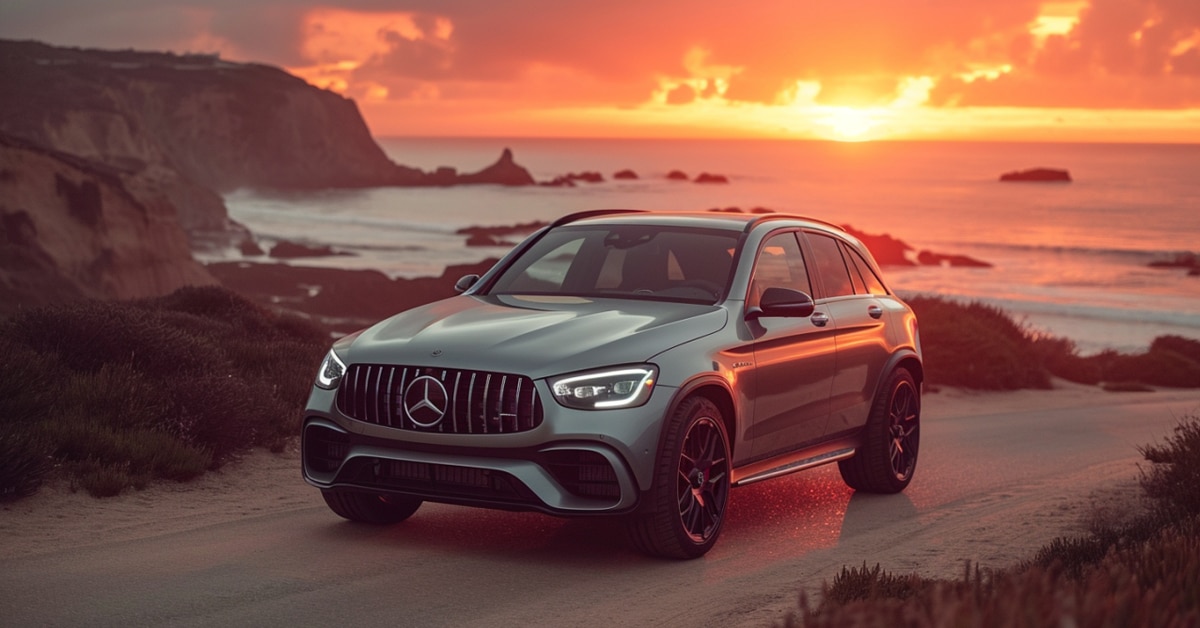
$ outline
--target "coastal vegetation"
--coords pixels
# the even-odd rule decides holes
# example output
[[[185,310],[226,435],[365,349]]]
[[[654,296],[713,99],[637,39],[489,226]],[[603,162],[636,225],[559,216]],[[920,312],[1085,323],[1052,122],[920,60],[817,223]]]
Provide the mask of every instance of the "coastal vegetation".
[[[297,317],[273,314],[221,287],[184,288],[162,298],[120,302],[86,301],[23,311],[0,323],[0,413],[0,502],[33,494],[47,473],[54,473],[96,497],[110,496],[158,480],[185,481],[217,468],[257,446],[280,452],[297,432],[300,411],[310,389],[313,373],[328,345],[328,334]]]
[[[1002,309],[977,302],[964,303],[936,296],[913,296],[905,299],[916,312],[920,326],[924,362],[928,384],[984,390],[1049,389],[1054,377],[1081,384],[1096,385],[1113,391],[1151,390],[1154,386],[1191,388],[1200,386],[1200,341],[1173,335],[1157,337],[1144,352],[1125,354],[1109,350],[1093,355],[1081,356],[1072,340],[1043,334],[1016,321]]]
[[[1140,482],[1145,508],[1141,513],[1113,522],[1096,522],[1086,535],[1054,539],[1027,562],[1010,569],[986,572],[966,566],[962,577],[955,580],[926,579],[915,574],[895,575],[877,565],[845,568],[823,589],[820,601],[813,604],[805,593],[801,593],[798,611],[790,615],[784,625],[817,628],[852,625],[861,627],[914,625],[1004,628],[1023,626],[1116,626],[1131,627],[1194,626],[1200,624],[1200,415],[1185,416],[1164,443],[1139,448],[1150,468],[1144,469]]]
[[[89,301],[25,310],[0,323],[0,350],[7,358],[0,367],[0,502],[34,494],[47,476],[101,498],[159,481],[187,481],[230,462],[256,446],[279,452],[294,440],[315,367],[329,342],[328,332],[297,316],[273,313],[222,287],[185,288],[157,299],[117,302]],[[1096,526],[1085,536],[1055,539],[1028,562],[1008,570],[984,572],[967,566],[961,579],[947,581],[892,574],[879,565],[847,567],[824,589],[818,603],[801,593],[799,610],[787,619],[787,626],[891,625],[916,624],[1003,626],[1057,624],[1069,617],[1081,625],[1187,625],[1200,617],[1200,417],[1186,416],[1165,443],[1140,449],[1150,466],[1140,479],[1147,506],[1142,515]],[[1055,377],[1124,390],[1199,385],[1200,341],[1162,336],[1140,355],[1105,353],[1081,358],[1070,341],[1038,334],[992,306],[923,296],[909,298],[920,318],[928,385],[991,390],[1050,387]]]
[[[21,311],[0,324],[0,351],[8,358],[0,364],[0,500],[13,500],[33,493],[51,472],[95,496],[108,496],[158,480],[188,481],[257,447],[280,451],[297,434],[300,416],[316,366],[330,342],[328,332],[299,317],[274,313],[223,287],[191,287],[160,298],[122,302],[84,301]],[[908,299],[919,315],[928,387],[950,386],[986,390],[1050,388],[1054,377],[1121,390],[1150,390],[1152,386],[1200,386],[1200,342],[1175,336],[1158,337],[1147,351],[1133,356],[1111,352],[1081,358],[1070,341],[1037,334],[993,306],[922,296]]]

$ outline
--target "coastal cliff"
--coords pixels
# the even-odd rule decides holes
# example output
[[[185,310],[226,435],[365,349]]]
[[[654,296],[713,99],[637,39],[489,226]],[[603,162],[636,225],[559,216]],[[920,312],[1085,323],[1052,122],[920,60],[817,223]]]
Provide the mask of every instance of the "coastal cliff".
[[[0,41],[0,73],[7,94],[0,105],[0,123],[5,131],[49,147],[134,170],[158,164],[171,167],[193,182],[221,193],[243,186],[293,189],[420,184],[423,172],[392,163],[372,138],[354,102],[331,91],[319,89],[279,69],[263,65],[226,62],[213,55],[178,55],[166,53],[59,48],[35,42]]]
[[[163,295],[185,285],[216,284],[216,280],[193,259],[171,202],[135,178],[78,157],[42,148],[20,139],[0,134],[0,313],[79,298],[124,299]]]
[[[191,251],[247,245],[251,234],[230,219],[221,194],[242,187],[294,190],[386,186],[441,186],[465,184],[531,185],[534,179],[505,152],[496,164],[478,173],[461,174],[449,166],[430,173],[391,162],[372,137],[354,101],[312,85],[280,69],[260,64],[226,62],[215,55],[60,48],[32,41],[0,41],[0,146],[3,150],[0,255],[0,310],[84,297],[125,298],[164,294],[182,285],[215,283],[213,277],[192,259]]]
[[[6,96],[0,100],[0,130],[56,151],[85,157],[156,184],[177,207],[182,225],[190,233],[220,232],[227,227],[226,208],[217,194],[244,186],[288,189],[420,184],[423,172],[392,163],[372,138],[354,102],[329,91],[318,89],[279,69],[261,65],[224,62],[215,56],[60,48],[34,42],[0,41],[0,83]]]
[[[242,187],[298,190],[387,186],[436,186],[481,183],[528,185],[534,183],[528,172],[508,159],[478,173],[461,174],[449,166],[432,173],[393,163],[374,140],[354,101],[312,85],[280,69],[260,64],[227,62],[214,55],[62,48],[36,42],[0,40],[0,131],[47,148],[87,158],[156,183],[175,204],[188,234],[219,232],[228,226],[227,213],[218,194]]]

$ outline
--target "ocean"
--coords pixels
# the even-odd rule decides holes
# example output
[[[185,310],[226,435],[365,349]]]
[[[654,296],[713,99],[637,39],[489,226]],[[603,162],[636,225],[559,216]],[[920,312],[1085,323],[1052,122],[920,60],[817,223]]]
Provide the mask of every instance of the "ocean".
[[[991,263],[992,268],[884,267],[885,279],[900,295],[929,294],[996,305],[1033,330],[1071,339],[1083,355],[1109,349],[1125,352],[1142,351],[1158,335],[1175,334],[1200,340],[1200,278],[1179,269],[1153,269],[1148,263],[1200,250],[1200,145],[1166,145],[928,142],[849,143],[755,140],[383,138],[379,143],[395,162],[428,170],[447,165],[469,173],[493,164],[505,147],[541,182],[572,172],[599,171],[607,181],[570,187],[461,186],[449,188],[380,188],[296,193],[240,189],[225,196],[231,215],[266,242],[281,239],[328,245],[352,255],[294,261],[297,265],[378,269],[391,276],[439,275],[446,265],[478,261],[505,253],[503,247],[467,247],[455,230],[471,225],[504,225],[556,218],[574,211],[601,208],[684,210],[759,207],[811,216],[873,234],[889,234],[921,250],[966,255]],[[1034,167],[1069,169],[1072,183],[999,183],[1000,173]],[[727,176],[729,184],[701,184],[666,180],[670,170],[680,170],[693,177],[703,172]],[[638,180],[613,180],[612,174],[626,168],[638,173]]]

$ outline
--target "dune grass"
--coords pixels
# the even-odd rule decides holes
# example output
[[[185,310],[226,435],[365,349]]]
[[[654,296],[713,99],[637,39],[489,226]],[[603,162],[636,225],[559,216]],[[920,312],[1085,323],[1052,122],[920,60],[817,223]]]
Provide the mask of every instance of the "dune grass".
[[[301,408],[310,389],[313,373],[330,340],[325,333],[299,319],[275,315],[222,288],[186,288],[159,299],[128,302],[83,302],[21,312],[0,325],[0,411],[0,501],[33,494],[46,472],[57,471],[94,496],[110,496],[155,480],[189,480],[257,446],[279,451],[298,431]]]
[[[1147,390],[1154,386],[1173,387],[1200,387],[1200,341],[1176,336],[1163,336],[1156,339],[1146,351],[1136,354],[1124,354],[1108,351],[1092,356],[1080,356],[1073,341],[1039,333],[1016,321],[1000,308],[975,302],[965,303],[934,296],[916,296],[906,299],[918,316],[927,381],[931,384],[986,390],[1046,389],[1051,387],[1051,376],[1086,385],[1102,385],[1108,390]]]
[[[1040,550],[1031,561],[1011,569],[986,572],[968,567],[958,580],[940,580],[888,573],[878,565],[846,568],[823,588],[820,602],[813,604],[802,592],[798,611],[789,616],[783,625],[816,628],[839,626],[973,626],[981,628],[1014,628],[1028,626],[1084,626],[1159,627],[1200,625],[1200,416],[1185,416],[1164,443],[1139,449],[1151,466],[1142,472],[1141,487],[1148,506],[1146,512],[1122,523],[1098,524],[1086,535],[1056,539]]]

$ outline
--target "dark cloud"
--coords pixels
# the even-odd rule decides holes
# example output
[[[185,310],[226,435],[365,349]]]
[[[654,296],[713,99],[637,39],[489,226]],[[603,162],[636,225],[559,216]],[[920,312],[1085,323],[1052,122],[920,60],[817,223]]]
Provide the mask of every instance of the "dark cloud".
[[[486,98],[552,104],[590,102],[602,107],[638,105],[661,86],[660,79],[707,81],[705,90],[675,88],[671,102],[713,96],[717,78],[728,80],[727,100],[770,103],[798,80],[821,82],[821,102],[873,103],[890,98],[902,76],[928,76],[936,81],[932,102],[958,105],[1174,107],[1199,106],[1200,51],[1179,46],[1200,34],[1200,3],[1195,0],[1092,0],[1074,32],[1040,41],[1027,32],[1043,0],[853,0],[837,2],[690,0],[575,2],[560,0],[333,0],[321,3],[294,0],[9,0],[0,5],[0,37],[35,38],[57,44],[180,50],[182,46],[225,46],[225,54],[293,68],[321,62],[303,48],[306,11],[316,6],[373,14],[412,12],[420,38],[380,28],[377,53],[360,66],[353,78],[388,86],[391,98],[428,97],[432,90],[442,99]],[[964,73],[1006,63],[1012,71],[994,80],[963,81]],[[710,71],[684,61],[693,50],[706,50],[703,67],[725,69]],[[439,25],[447,20],[454,26],[448,39],[439,37]]]
[[[1183,42],[1200,40],[1200,2],[1172,0],[1094,0],[1081,14],[1079,24],[1067,35],[1050,37],[1040,49],[1024,48],[1024,54],[1012,55],[1014,69],[1010,74],[993,80],[978,80],[972,83],[950,80],[940,82],[932,99],[935,103],[952,103],[960,105],[1119,108],[1184,108],[1200,106],[1200,87],[1192,60],[1199,54],[1195,47],[1178,54],[1174,51]]]

